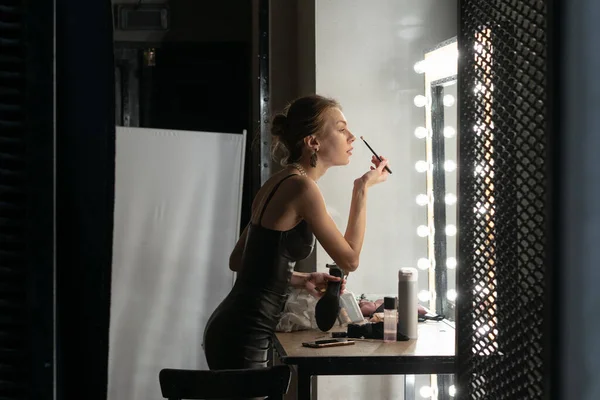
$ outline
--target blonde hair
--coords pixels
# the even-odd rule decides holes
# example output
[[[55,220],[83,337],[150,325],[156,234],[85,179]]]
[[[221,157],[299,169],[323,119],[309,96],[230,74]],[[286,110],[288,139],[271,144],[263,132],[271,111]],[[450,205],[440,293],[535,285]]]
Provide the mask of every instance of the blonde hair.
[[[304,138],[310,135],[318,135],[324,130],[325,122],[324,114],[331,108],[337,108],[341,110],[340,103],[333,99],[314,94],[296,99],[285,107],[283,111],[274,116],[271,123],[271,133],[273,137],[272,156],[275,161],[279,161],[282,166],[298,161],[301,158],[304,145]]]

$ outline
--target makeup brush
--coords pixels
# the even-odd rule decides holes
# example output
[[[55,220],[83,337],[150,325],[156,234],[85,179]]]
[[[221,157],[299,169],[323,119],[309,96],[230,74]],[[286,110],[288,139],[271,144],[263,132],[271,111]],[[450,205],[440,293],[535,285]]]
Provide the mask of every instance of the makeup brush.
[[[380,157],[371,147],[366,141],[363,136],[360,136],[361,139],[366,145],[377,159],[381,162],[382,160]],[[390,174],[392,174],[392,171],[386,166],[383,168]]]
[[[341,279],[337,282],[329,281],[325,292],[315,306],[315,317],[318,328],[324,332],[330,331],[338,317],[340,309],[340,298],[343,275],[343,271],[335,264],[328,265],[329,267],[329,274]]]

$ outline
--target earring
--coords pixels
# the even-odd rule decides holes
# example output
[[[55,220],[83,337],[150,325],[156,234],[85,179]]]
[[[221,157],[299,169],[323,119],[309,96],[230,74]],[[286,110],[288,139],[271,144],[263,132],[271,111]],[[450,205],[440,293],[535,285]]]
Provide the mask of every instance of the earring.
[[[317,163],[317,150],[315,150],[311,156],[310,159],[310,163],[311,167],[316,167]]]

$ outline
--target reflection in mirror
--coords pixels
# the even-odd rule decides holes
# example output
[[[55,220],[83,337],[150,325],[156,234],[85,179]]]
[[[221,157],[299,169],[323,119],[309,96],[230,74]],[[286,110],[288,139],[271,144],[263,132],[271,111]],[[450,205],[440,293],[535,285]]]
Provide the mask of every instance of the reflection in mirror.
[[[418,267],[429,272],[429,290],[421,293],[419,299],[432,311],[454,321],[454,307],[456,298],[455,271],[457,266],[456,251],[457,219],[457,139],[458,131],[457,104],[457,48],[456,37],[442,43],[425,53],[424,59],[415,64],[415,72],[424,74],[425,88],[425,95],[415,97],[414,104],[425,109],[425,125],[416,128],[415,135],[425,141],[426,153],[426,160],[419,161],[415,166],[418,172],[425,172],[427,193],[421,194],[417,197],[417,203],[427,207],[427,223],[418,228],[418,235],[428,238],[428,255],[419,260]]]

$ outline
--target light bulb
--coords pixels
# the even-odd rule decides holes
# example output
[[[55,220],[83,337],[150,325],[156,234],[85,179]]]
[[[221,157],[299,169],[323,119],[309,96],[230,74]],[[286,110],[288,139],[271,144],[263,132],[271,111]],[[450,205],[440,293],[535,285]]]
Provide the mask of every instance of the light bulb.
[[[417,229],[417,235],[420,237],[425,237],[429,236],[431,231],[429,227],[425,225],[420,225]]]
[[[425,194],[419,194],[416,198],[416,203],[420,206],[424,206],[428,204],[429,203],[429,199],[427,195]]]
[[[413,68],[415,72],[415,73],[420,74],[424,73],[426,70],[426,64],[425,60],[420,60],[414,64]]]
[[[456,393],[456,389],[455,385],[450,385],[448,391],[449,389],[449,393],[450,397],[455,397]]]
[[[428,171],[429,167],[429,165],[426,161],[420,160],[415,163],[415,170],[416,168],[417,172],[422,173]]]
[[[450,193],[445,195],[445,203],[448,205],[454,205],[457,201],[457,197],[453,194]]]
[[[447,299],[451,301],[455,301],[457,297],[457,293],[456,290],[452,289],[448,290],[446,295]]]
[[[433,393],[433,391],[431,387],[429,386],[422,386],[419,391],[420,396],[424,398],[428,398],[432,397]]]
[[[448,94],[443,96],[443,102],[444,106],[449,107],[453,106],[455,103],[455,99],[453,95]]]
[[[420,258],[417,263],[418,268],[422,270],[426,270],[430,268],[431,264],[430,260],[426,258]]]
[[[457,229],[455,225],[449,224],[451,225],[447,225],[445,229],[445,232],[447,236],[455,236],[457,232]]]
[[[456,131],[453,127],[449,126],[448,126],[443,129],[443,134],[445,138],[452,138],[456,135]]]
[[[450,172],[456,170],[457,166],[456,162],[452,160],[446,160],[444,163],[444,167],[445,171]]]
[[[457,261],[456,258],[452,257],[449,257],[446,261],[446,267],[449,269],[455,269],[457,265]]]
[[[424,127],[423,127],[420,126],[415,129],[414,134],[418,139],[423,139],[427,137],[428,135],[428,130]]]
[[[425,106],[427,104],[427,100],[425,96],[421,95],[416,95],[418,96],[415,96],[413,101],[415,106],[420,108]]]
[[[426,290],[423,290],[418,293],[418,298],[421,302],[425,302],[429,301],[431,296],[430,292]]]

